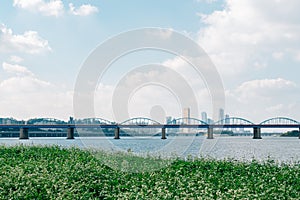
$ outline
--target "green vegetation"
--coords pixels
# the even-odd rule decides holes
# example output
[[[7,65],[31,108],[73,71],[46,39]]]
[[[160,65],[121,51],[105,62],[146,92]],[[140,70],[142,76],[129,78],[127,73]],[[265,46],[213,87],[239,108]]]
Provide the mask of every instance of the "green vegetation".
[[[166,166],[155,171],[151,170],[141,173],[128,173],[125,167],[119,171],[113,170],[113,164],[117,167],[126,160],[129,165],[131,161],[136,163],[143,162],[147,165],[157,159],[136,157],[131,153],[121,155],[115,154],[98,153],[91,151],[85,151],[73,148],[69,149],[58,147],[32,147],[24,146],[8,147],[0,146],[0,199],[118,199],[192,199],[196,198],[213,199],[300,199],[300,164],[286,165],[279,165],[271,161],[260,163],[255,161],[247,163],[230,160],[219,161],[207,159],[201,159],[194,161],[175,160],[171,163],[157,162]],[[113,157],[109,166],[102,164],[107,157]]]
[[[282,134],[281,137],[299,137],[299,131],[297,130],[292,130],[294,131],[289,131],[285,133]]]
[[[222,131],[218,130],[220,131],[214,131],[215,134],[219,134],[224,135],[234,136],[234,132],[230,130],[220,130]]]

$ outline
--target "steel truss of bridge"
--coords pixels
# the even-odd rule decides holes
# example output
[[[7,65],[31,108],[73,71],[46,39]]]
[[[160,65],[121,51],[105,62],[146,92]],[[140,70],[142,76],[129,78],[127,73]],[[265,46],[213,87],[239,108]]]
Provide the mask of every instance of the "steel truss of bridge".
[[[166,140],[166,129],[192,128],[193,129],[207,129],[207,139],[213,139],[213,129],[231,129],[240,128],[253,129],[253,139],[261,139],[261,129],[274,128],[272,129],[283,128],[296,128],[300,130],[300,122],[290,118],[284,117],[277,117],[268,119],[258,124],[253,123],[249,120],[237,117],[226,118],[212,124],[207,124],[206,122],[193,118],[181,118],[175,119],[166,124],[162,124],[152,119],[141,117],[129,119],[121,123],[116,123],[100,118],[90,118],[82,119],[66,122],[60,120],[49,118],[40,118],[28,120],[27,122],[20,122],[11,118],[7,119],[0,119],[0,129],[10,129],[19,130],[19,139],[29,139],[29,130],[46,129],[54,130],[57,129],[67,129],[67,139],[74,139],[74,130],[82,128],[110,129],[114,129],[114,139],[120,139],[120,129],[129,128],[135,129],[136,128],[142,128],[146,129],[157,128],[161,129],[161,138]],[[3,122],[9,120],[10,123],[3,124]]]
[[[300,130],[300,124],[211,124],[213,125],[205,124],[148,124],[150,125],[142,124],[141,125],[135,124],[57,124],[59,125],[51,124],[37,124],[39,125],[31,124],[0,124],[0,128],[8,128],[19,129],[20,133],[19,138],[22,139],[29,139],[29,129],[67,129],[67,139],[74,139],[74,129],[78,128],[89,128],[110,129],[114,129],[114,139],[120,139],[120,129],[127,128],[147,128],[151,129],[157,128],[161,129],[162,139],[166,139],[166,129],[177,129],[181,128],[202,129],[207,129],[207,139],[213,139],[213,129],[219,129],[238,128],[242,128],[253,129],[253,139],[261,139],[261,129],[272,128],[296,128]],[[300,140],[300,134],[299,137]]]

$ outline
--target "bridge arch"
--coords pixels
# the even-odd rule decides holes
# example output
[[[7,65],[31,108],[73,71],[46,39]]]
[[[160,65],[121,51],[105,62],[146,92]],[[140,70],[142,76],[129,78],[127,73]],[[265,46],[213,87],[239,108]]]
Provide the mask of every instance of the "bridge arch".
[[[184,125],[182,124],[189,125],[208,125],[207,123],[199,119],[195,118],[176,118],[178,119],[174,119],[167,124]]]
[[[217,125],[228,124],[248,125],[250,125],[254,124],[254,123],[246,119],[238,117],[229,117],[231,118],[226,118],[218,121],[214,123]]]
[[[263,125],[276,124],[280,125],[295,124],[297,125],[300,124],[299,122],[293,119],[286,117],[276,117],[272,118],[265,120],[259,124]]]
[[[103,124],[107,125],[105,124],[109,125],[114,123],[110,121],[102,118],[85,118],[83,119],[76,119],[74,120],[76,124]]]
[[[132,118],[124,121],[121,123],[119,124],[124,125],[149,125],[162,124],[152,119],[143,117],[135,117],[137,118]]]

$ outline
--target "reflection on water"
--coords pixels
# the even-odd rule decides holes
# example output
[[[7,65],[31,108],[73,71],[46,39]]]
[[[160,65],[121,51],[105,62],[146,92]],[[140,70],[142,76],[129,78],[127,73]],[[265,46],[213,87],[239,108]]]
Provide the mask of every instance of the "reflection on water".
[[[97,137],[76,138],[73,140],[67,140],[64,138],[31,138],[28,140],[20,140],[17,138],[0,138],[0,144],[9,146],[21,144],[28,145],[59,145],[65,147],[73,147],[86,148],[101,149],[109,151],[128,151],[139,154],[166,156],[173,156],[186,157],[190,156],[195,157],[210,157],[219,159],[228,158],[243,160],[252,160],[250,159],[264,160],[270,158],[279,161],[287,162],[294,161],[300,161],[300,140],[297,138],[265,137],[261,140],[254,140],[250,137],[217,137],[213,140],[209,140],[202,136],[194,137],[191,136],[187,137],[170,137],[166,140],[162,140],[158,137],[124,137],[119,140],[115,140],[111,138]]]

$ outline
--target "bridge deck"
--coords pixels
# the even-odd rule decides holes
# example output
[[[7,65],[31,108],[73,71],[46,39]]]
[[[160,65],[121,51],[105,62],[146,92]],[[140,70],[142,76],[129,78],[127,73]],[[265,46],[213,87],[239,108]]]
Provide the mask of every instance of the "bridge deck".
[[[36,128],[257,128],[300,128],[300,124],[228,124],[218,125],[214,124],[210,125],[206,125],[200,124],[201,125],[194,124],[190,125],[186,124],[179,125],[173,124],[163,124],[141,125],[135,125],[113,124],[67,124],[55,125],[45,124],[33,125],[11,124],[0,124],[0,128],[29,128],[27,129]]]

